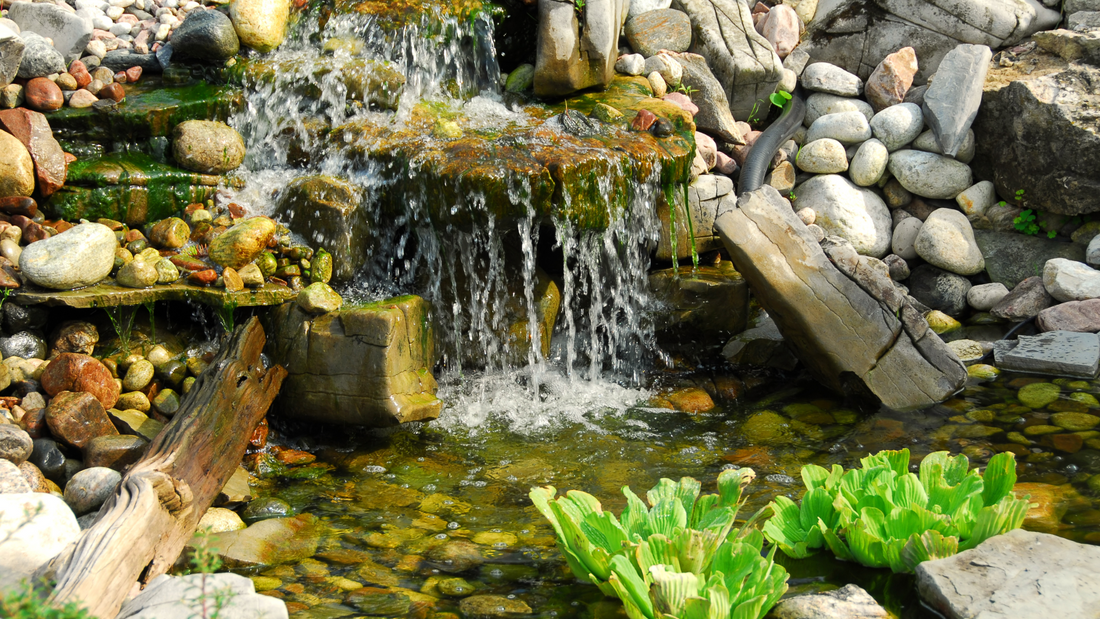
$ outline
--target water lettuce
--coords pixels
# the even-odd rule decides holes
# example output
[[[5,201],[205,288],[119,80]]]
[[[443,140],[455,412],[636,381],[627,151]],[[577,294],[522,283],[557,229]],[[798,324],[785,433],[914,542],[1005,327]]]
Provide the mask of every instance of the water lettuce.
[[[909,450],[885,451],[861,459],[862,468],[845,471],[837,464],[830,471],[812,464],[802,467],[802,478],[807,489],[800,505],[780,495],[769,506],[772,514],[763,527],[763,535],[792,558],[803,558],[826,545],[838,558],[857,561],[870,567],[889,567],[895,572],[912,572],[922,561],[946,557],[971,548],[994,536],[1021,526],[1030,503],[1011,494],[1016,480],[1014,455],[1005,451],[991,458],[983,475],[970,468],[966,456],[951,456],[946,452],[931,453],[922,460],[918,475],[909,471]]]
[[[596,584],[605,595],[621,598],[630,619],[761,619],[787,590],[787,572],[774,562],[775,546],[766,557],[762,555],[764,536],[751,527],[752,519],[731,536],[743,489],[756,477],[752,469],[725,470],[718,476],[718,494],[700,495],[701,483],[687,476],[676,482],[664,478],[646,494],[647,505],[627,487],[622,488],[628,504],[619,518],[603,509],[597,498],[575,489],[558,498],[554,487],[533,488],[529,494],[535,505],[553,526],[561,552],[578,580]]]

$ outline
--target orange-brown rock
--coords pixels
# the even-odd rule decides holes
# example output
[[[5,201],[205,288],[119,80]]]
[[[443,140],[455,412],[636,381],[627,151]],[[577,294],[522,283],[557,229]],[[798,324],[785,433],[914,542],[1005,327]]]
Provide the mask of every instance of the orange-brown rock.
[[[62,391],[52,399],[46,409],[46,420],[53,436],[77,448],[83,448],[93,439],[100,436],[117,435],[117,431],[107,415],[104,408],[94,396],[88,393],[67,391]]]
[[[26,105],[32,109],[44,112],[51,112],[60,109],[64,104],[64,97],[60,88],[52,81],[45,77],[38,77],[28,81],[24,88],[24,94]]]
[[[0,126],[21,141],[27,149],[34,163],[38,192],[45,197],[50,196],[64,184],[67,176],[67,166],[63,149],[54,137],[47,118],[41,113],[23,108],[0,110]]]
[[[63,353],[50,362],[41,377],[42,388],[50,395],[54,396],[65,391],[89,393],[97,399],[104,409],[113,407],[120,394],[120,388],[111,375],[110,370],[98,360],[88,355],[73,353]]]
[[[905,96],[912,85],[914,77],[918,70],[918,64],[916,54],[912,47],[905,47],[891,54],[883,59],[869,77],[865,86],[865,96],[876,112],[904,101]]]

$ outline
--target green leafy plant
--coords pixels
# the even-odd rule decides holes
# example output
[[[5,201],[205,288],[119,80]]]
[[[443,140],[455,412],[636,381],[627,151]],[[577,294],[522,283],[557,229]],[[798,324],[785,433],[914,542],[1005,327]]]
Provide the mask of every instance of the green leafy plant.
[[[771,94],[769,97],[770,102],[776,107],[783,108],[786,104],[786,103],[792,99],[792,95],[790,93],[781,90]]]
[[[807,489],[800,506],[780,495],[769,506],[773,514],[763,526],[764,536],[793,558],[803,558],[825,545],[839,558],[874,567],[889,567],[896,572],[912,572],[920,562],[952,555],[975,546],[988,538],[1021,526],[1030,503],[1011,494],[1016,480],[1014,455],[1006,451],[991,458],[983,475],[970,468],[966,456],[951,456],[946,452],[935,452],[922,459],[918,475],[908,471],[910,451],[886,451],[861,459],[862,468],[845,471],[837,464],[829,471],[813,464],[802,467],[802,477]]]
[[[192,572],[201,574],[198,596],[199,612],[192,615],[193,619],[218,619],[222,611],[228,604],[232,596],[232,590],[227,587],[216,589],[210,589],[207,577],[221,568],[222,562],[218,554],[218,549],[210,545],[211,534],[209,529],[200,527],[195,533],[193,548],[190,561]]]
[[[664,478],[646,494],[649,507],[626,486],[622,491],[628,502],[620,518],[603,510],[598,500],[586,493],[574,490],[556,499],[554,487],[532,488],[530,498],[555,529],[559,547],[578,580],[596,584],[605,595],[619,597],[630,619],[761,619],[787,590],[787,572],[774,562],[775,546],[767,556],[762,556],[763,534],[750,527],[760,513],[749,520],[735,535],[731,535],[744,488],[756,477],[752,469],[725,470],[718,476],[718,494],[700,495],[701,484],[688,476],[677,482]]]
[[[124,352],[128,354],[131,349],[132,334],[136,313],[136,309],[121,306],[117,306],[111,309],[103,308],[107,315],[119,340],[119,348],[115,352]]]
[[[0,617],[14,619],[92,619],[92,615],[72,601],[61,607],[52,607],[45,599],[52,586],[47,582],[40,583],[42,586],[36,588],[31,580],[25,580],[7,590],[0,588]],[[22,528],[29,525],[42,511],[42,505],[38,505],[34,509],[24,508],[24,518],[0,540],[1,545],[14,538]]]
[[[680,83],[676,85],[673,89],[674,92],[679,92],[686,95],[690,97],[693,93],[698,92],[698,89],[693,88],[687,85],[681,81]]]
[[[1024,234],[1029,235],[1035,235],[1039,232],[1040,227],[1037,221],[1037,214],[1031,209],[1025,209],[1016,216],[1013,221],[1015,229]]]

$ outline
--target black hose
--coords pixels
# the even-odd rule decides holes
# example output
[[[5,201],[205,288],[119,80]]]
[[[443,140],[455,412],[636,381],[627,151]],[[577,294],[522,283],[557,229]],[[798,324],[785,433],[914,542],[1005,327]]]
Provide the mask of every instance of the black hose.
[[[795,91],[784,107],[780,117],[761,134],[750,150],[742,167],[738,182],[738,193],[745,193],[762,187],[769,166],[777,150],[792,137],[804,120],[805,114],[805,107],[800,87],[796,87]]]

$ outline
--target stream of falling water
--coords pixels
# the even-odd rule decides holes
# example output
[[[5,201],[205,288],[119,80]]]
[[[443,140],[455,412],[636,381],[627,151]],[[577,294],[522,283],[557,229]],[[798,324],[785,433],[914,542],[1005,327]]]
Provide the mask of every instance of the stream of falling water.
[[[543,124],[561,131],[559,121],[536,119],[519,103],[506,104],[501,92],[490,19],[482,13],[473,18],[432,16],[397,27],[378,18],[351,13],[325,19],[305,16],[281,50],[263,59],[275,71],[248,83],[247,109],[230,120],[248,143],[247,186],[233,197],[256,213],[274,215],[274,195],[297,177],[322,174],[346,180],[362,193],[362,204],[376,225],[365,262],[354,281],[341,291],[347,301],[372,300],[400,294],[418,294],[432,302],[438,350],[442,351],[441,396],[452,410],[439,423],[474,429],[495,417],[519,432],[536,431],[550,424],[575,423],[596,410],[619,414],[649,395],[641,386],[642,371],[662,355],[655,343],[650,316],[655,304],[647,289],[648,253],[658,240],[654,205],[660,190],[659,171],[633,181],[626,208],[616,207],[610,178],[600,178],[599,206],[612,214],[608,227],[598,230],[583,228],[564,216],[548,221],[536,214],[526,177],[507,178],[508,197],[520,217],[500,217],[493,212],[485,196],[472,191],[447,205],[438,188],[416,180],[413,170],[394,169],[374,160],[353,155],[354,147],[324,150],[315,129],[358,123],[394,131],[404,130],[418,104],[425,102],[455,111],[466,130]],[[406,79],[399,101],[352,101],[347,75],[365,66],[370,70],[399,72]],[[561,259],[555,281],[560,290],[560,310],[547,356],[539,345],[543,319],[538,293],[548,276],[539,261],[546,250]],[[382,208],[384,194],[400,184],[405,203],[395,214]],[[457,225],[432,213],[474,214],[473,225]],[[315,153],[306,163],[292,158],[294,148]],[[573,201],[591,198],[562,194],[566,212]],[[333,239],[309,239],[323,245]]]

